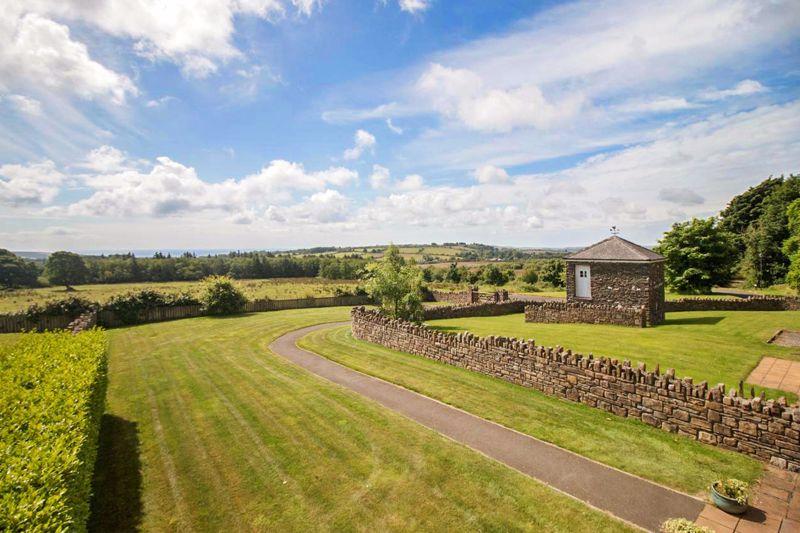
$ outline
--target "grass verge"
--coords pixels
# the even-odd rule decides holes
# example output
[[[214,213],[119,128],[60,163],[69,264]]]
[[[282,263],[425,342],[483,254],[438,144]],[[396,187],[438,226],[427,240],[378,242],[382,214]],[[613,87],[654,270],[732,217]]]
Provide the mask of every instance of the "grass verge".
[[[110,378],[107,411],[101,436],[92,527],[96,530],[304,531],[511,530],[548,531],[627,531],[625,525],[504,466],[352,393],[314,376],[267,350],[270,342],[288,331],[313,324],[347,319],[349,308],[324,308],[262,313],[228,318],[207,317],[111,330]]]
[[[552,324],[526,323],[522,314],[486,317],[439,320],[428,322],[431,327],[450,332],[469,331],[479,336],[496,335],[536,340],[538,344],[548,346],[563,346],[577,352],[630,360],[634,363],[645,362],[651,370],[659,363],[662,371],[669,367],[675,368],[677,377],[693,377],[696,383],[705,379],[711,386],[724,382],[729,387],[737,387],[740,380],[744,380],[757,365],[763,355],[800,361],[800,349],[778,346],[765,342],[779,329],[800,329],[800,312],[705,311],[668,313],[664,323],[652,328],[636,328],[608,325],[582,324]],[[786,396],[789,401],[797,401],[797,396],[792,393],[756,387],[757,391],[764,390],[768,397]]]
[[[748,481],[757,480],[763,468],[759,462],[740,454],[712,447],[653,428],[635,420],[619,418],[590,407],[549,397],[534,390],[508,383],[499,379],[354,339],[348,326],[315,331],[300,341],[300,346],[351,368],[392,382],[532,436],[625,471],[691,494],[703,493],[712,481],[721,477],[734,477]]]

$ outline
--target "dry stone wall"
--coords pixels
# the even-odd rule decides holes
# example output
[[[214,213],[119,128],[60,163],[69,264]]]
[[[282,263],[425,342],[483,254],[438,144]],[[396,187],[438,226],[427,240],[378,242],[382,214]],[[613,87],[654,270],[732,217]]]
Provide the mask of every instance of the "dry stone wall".
[[[724,384],[710,387],[704,382],[695,384],[691,378],[676,378],[674,370],[648,371],[644,365],[633,366],[627,361],[575,354],[568,350],[538,346],[534,341],[492,336],[480,337],[467,333],[454,334],[441,332],[405,321],[390,319],[378,312],[358,307],[352,310],[352,330],[356,338],[489,375],[523,386],[534,388],[548,395],[581,403],[624,417],[636,418],[650,425],[700,441],[734,450],[791,470],[800,471],[800,406],[787,406],[783,398],[776,401],[743,397],[743,391],[732,389],[727,395]]]
[[[755,296],[746,298],[684,298],[665,302],[666,312],[691,311],[771,311],[800,310],[800,298],[794,297],[782,297]]]
[[[628,308],[589,304],[581,302],[532,302],[524,307],[525,317],[525,322],[542,323],[574,323],[607,324],[636,327],[647,327],[649,315],[645,307]]]
[[[523,301],[507,301],[496,303],[492,302],[450,306],[443,306],[426,308],[424,312],[424,319],[429,320],[473,317],[496,316],[518,313],[522,313],[527,303]]]

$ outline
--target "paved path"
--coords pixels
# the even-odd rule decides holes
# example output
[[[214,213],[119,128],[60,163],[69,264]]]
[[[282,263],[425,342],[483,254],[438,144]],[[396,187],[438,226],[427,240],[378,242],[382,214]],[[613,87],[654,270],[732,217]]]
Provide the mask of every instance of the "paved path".
[[[757,366],[746,379],[747,383],[790,392],[800,395],[800,362],[770,357],[763,357]]]
[[[664,520],[675,517],[698,518],[705,504],[700,500],[590,460],[568,451],[385,381],[364,374],[297,347],[295,342],[312,331],[348,324],[344,322],[311,326],[287,334],[275,340],[270,346],[271,350],[317,375],[348,388],[454,440],[486,455],[581,501],[647,530],[656,531]]]

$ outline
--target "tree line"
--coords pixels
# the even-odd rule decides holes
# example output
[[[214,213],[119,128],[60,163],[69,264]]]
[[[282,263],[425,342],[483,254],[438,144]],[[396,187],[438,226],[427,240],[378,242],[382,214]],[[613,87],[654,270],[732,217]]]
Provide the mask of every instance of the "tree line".
[[[770,177],[733,198],[718,216],[677,223],[664,235],[655,250],[665,256],[665,274],[668,285],[679,293],[708,293],[715,286],[725,285],[735,277],[743,278],[748,287],[763,288],[787,282],[795,290],[800,289],[800,174],[776,178]]]
[[[160,254],[146,258],[139,258],[132,254],[105,256],[81,256],[72,252],[60,251],[52,253],[43,265],[28,261],[4,249],[0,249],[0,285],[7,287],[38,287],[40,276],[46,278],[50,284],[68,286],[91,283],[195,281],[211,276],[228,276],[235,279],[251,279],[317,277],[329,279],[356,279],[368,261],[364,259],[311,256],[293,256],[256,252],[237,252],[225,255],[198,257],[189,253],[176,257]]]

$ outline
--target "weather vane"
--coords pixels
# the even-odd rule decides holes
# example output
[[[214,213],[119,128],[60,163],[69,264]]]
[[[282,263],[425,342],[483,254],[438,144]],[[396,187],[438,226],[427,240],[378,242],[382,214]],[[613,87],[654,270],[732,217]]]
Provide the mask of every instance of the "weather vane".
[[[620,233],[620,229],[615,225],[612,225],[610,229],[610,231],[613,235],[617,235]]]

